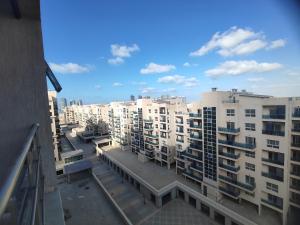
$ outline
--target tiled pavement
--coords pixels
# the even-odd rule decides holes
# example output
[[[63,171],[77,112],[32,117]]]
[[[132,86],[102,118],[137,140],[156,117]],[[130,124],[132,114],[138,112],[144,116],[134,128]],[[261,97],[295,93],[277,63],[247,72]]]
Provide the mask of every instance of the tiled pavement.
[[[160,210],[150,218],[140,225],[215,225],[216,223],[211,220],[211,219],[180,199],[175,199],[167,204]]]

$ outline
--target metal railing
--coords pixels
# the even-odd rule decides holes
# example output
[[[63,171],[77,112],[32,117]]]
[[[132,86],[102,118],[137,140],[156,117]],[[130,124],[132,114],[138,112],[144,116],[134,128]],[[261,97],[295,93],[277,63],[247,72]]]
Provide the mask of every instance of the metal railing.
[[[221,132],[235,133],[239,133],[240,132],[240,128],[232,128],[222,127],[218,127],[218,131]]]
[[[39,225],[44,224],[43,217],[43,206],[44,184],[44,180],[41,169],[40,148],[37,135],[39,124],[34,124],[32,127],[24,145],[11,170],[0,190],[0,224],[10,224],[21,225],[19,224]]]

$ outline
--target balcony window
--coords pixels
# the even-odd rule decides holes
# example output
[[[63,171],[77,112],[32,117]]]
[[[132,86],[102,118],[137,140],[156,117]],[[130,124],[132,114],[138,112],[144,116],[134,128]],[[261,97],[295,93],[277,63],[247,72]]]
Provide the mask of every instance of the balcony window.
[[[267,182],[266,183],[266,189],[276,192],[278,192],[278,185]]]
[[[250,163],[245,162],[247,163],[245,163],[245,168],[248,170],[255,171],[255,165]]]
[[[255,117],[256,115],[255,109],[245,109],[245,117]]]
[[[255,185],[255,178],[248,175],[246,175],[245,178],[246,183],[251,185]]]
[[[257,144],[256,143],[256,139],[253,137],[245,137],[245,140],[246,144],[253,145]]]
[[[279,148],[279,141],[275,140],[269,140],[268,138],[267,143],[267,147],[274,148],[280,149]]]
[[[233,109],[226,109],[226,115],[229,116],[235,116],[235,110]]]
[[[245,130],[251,131],[255,131],[256,129],[255,128],[255,124],[253,123],[245,123]]]
[[[292,146],[296,147],[300,147],[300,136],[296,135],[292,135]]]

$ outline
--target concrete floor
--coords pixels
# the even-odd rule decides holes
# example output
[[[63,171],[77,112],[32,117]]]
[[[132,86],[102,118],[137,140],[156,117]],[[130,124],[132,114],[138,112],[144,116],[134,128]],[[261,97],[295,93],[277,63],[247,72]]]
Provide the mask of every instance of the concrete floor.
[[[124,224],[120,217],[118,213],[107,199],[94,180],[91,175],[86,175],[77,180],[69,184],[65,182],[63,178],[59,179],[59,185],[61,196],[65,217],[65,221],[66,225],[122,225]]]

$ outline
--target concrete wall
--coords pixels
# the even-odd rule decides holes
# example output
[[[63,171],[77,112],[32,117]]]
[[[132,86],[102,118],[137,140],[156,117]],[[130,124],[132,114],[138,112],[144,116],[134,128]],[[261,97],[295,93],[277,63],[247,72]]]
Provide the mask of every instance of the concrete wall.
[[[56,183],[54,160],[52,145],[49,114],[44,59],[40,15],[40,5],[39,0],[18,0],[22,17],[18,19],[15,18],[9,1],[5,0],[0,2],[0,97],[0,104],[1,108],[0,113],[1,122],[0,131],[0,185],[4,181],[21,150],[32,124],[36,123],[40,123],[39,134],[43,167],[43,171],[45,175],[45,191],[51,191]]]

